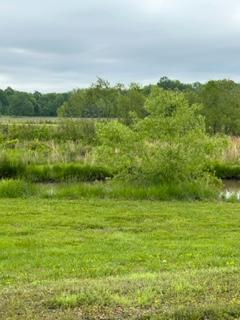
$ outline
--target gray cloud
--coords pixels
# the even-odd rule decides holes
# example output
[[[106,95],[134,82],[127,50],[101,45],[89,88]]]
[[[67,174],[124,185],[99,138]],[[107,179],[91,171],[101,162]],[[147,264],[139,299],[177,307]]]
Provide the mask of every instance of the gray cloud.
[[[141,83],[154,82],[158,80],[160,76],[165,75],[187,81],[205,81],[209,79],[224,78],[232,78],[240,81],[240,62],[238,58],[240,51],[239,39],[240,35],[240,3],[236,0],[162,0],[89,0],[84,3],[78,0],[59,1],[53,0],[32,1],[28,0],[10,0],[0,2],[0,87],[12,86],[18,89],[27,90],[60,91],[88,85],[95,80],[97,76],[103,77],[113,82],[120,82],[128,83],[132,81],[137,81]]]

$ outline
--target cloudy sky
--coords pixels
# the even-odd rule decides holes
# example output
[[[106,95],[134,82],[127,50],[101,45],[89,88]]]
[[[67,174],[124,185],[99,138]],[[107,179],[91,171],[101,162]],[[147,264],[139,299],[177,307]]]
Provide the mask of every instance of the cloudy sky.
[[[78,0],[0,0],[0,88],[11,86],[20,90],[35,91],[64,91],[79,87],[84,87],[95,81],[97,77],[102,77],[114,83],[119,82],[129,83],[135,81],[143,84],[156,81],[164,75],[184,81],[205,81],[209,79],[231,78],[240,82],[240,0],[234,0]]]

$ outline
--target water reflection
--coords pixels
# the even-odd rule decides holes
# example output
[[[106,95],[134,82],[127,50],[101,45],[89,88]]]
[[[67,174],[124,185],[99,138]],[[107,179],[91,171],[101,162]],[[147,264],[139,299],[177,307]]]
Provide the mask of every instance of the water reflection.
[[[229,199],[234,198],[240,201],[240,180],[225,180],[223,181],[224,185],[224,190],[221,194],[220,196],[223,198],[228,200]]]

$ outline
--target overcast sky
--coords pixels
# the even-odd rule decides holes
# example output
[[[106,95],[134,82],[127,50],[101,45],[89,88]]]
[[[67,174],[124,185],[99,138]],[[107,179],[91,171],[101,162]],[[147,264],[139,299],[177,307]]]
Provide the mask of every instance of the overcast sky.
[[[133,81],[143,84],[156,81],[164,75],[184,81],[205,81],[209,79],[231,78],[240,82],[240,0],[84,0],[0,0],[0,88],[11,86],[20,90],[35,91],[66,91],[74,88],[86,86],[95,81],[97,77],[102,77],[114,83],[119,82],[129,83]]]

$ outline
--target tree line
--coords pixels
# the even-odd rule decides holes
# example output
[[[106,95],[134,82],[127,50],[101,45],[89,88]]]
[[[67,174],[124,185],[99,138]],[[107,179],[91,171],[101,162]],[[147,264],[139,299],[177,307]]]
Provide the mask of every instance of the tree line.
[[[43,94],[39,92],[30,93],[17,91],[9,87],[7,89],[3,90],[0,89],[0,115],[5,116],[34,116],[57,117],[57,111],[64,102],[68,100],[70,93],[51,93]]]
[[[240,135],[240,84],[230,80],[211,80],[204,84],[198,82],[186,84],[178,80],[172,80],[166,77],[162,77],[157,84],[144,86],[133,83],[127,87],[122,84],[117,84],[113,86],[107,81],[99,79],[88,88],[75,90],[67,93],[51,93],[43,94],[39,92],[29,93],[16,91],[11,88],[4,90],[0,90],[0,115],[17,116],[77,117],[88,118],[115,118],[122,119],[124,123],[129,124],[133,121],[134,117],[143,118],[149,114],[145,104],[152,91],[157,87],[167,91],[179,92],[183,93],[190,105],[196,103],[202,106],[198,112],[205,116],[207,131],[212,134],[223,133],[235,135]]]

